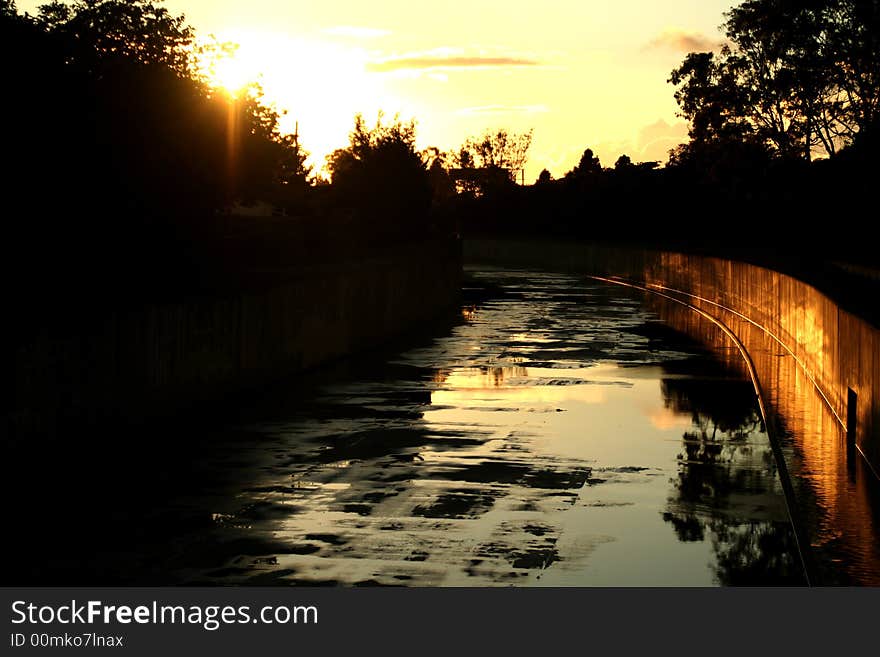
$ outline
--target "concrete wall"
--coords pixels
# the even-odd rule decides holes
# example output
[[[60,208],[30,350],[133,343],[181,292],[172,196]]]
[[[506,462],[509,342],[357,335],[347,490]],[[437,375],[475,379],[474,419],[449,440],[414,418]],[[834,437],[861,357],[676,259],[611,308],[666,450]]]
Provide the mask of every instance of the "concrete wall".
[[[849,423],[848,393],[853,390],[857,399],[855,407],[855,441],[873,467],[880,472],[880,339],[880,330],[837,306],[834,301],[807,284],[780,273],[752,265],[724,260],[676,254],[662,254],[647,267],[644,278],[650,284],[661,285],[688,293],[690,303],[725,321],[741,339],[749,351],[755,351],[755,362],[763,388],[773,392],[785,378],[779,358],[793,360],[806,375],[807,380],[826,401],[844,433]],[[756,331],[771,335],[787,349],[775,361],[762,362],[761,353],[766,350],[764,336],[754,335]]]
[[[104,425],[119,420],[131,422],[162,416],[300,371],[377,344],[442,314],[456,303],[460,288],[461,261],[457,245],[412,245],[397,253],[344,264],[298,270],[286,283],[257,292],[146,307],[90,318],[75,335],[53,335],[52,330],[12,349],[11,362],[7,363],[13,384],[12,396],[4,403],[2,428],[6,444],[34,435],[78,435],[74,430]]]

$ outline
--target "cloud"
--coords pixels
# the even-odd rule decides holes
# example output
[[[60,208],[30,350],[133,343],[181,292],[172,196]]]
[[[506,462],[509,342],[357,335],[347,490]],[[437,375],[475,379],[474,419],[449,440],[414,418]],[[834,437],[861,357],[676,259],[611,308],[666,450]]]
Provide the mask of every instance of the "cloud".
[[[686,123],[680,122],[670,124],[661,119],[656,122],[645,127],[640,130],[636,141],[635,159],[639,161],[656,161],[665,163],[669,156],[669,151],[681,144],[688,141],[688,127]]]
[[[629,140],[597,143],[592,148],[600,158],[603,166],[609,167],[613,166],[619,156],[623,154],[629,155],[634,162],[658,162],[662,165],[668,161],[669,151],[681,144],[688,141],[688,125],[683,122],[669,123],[662,118],[655,122],[640,129],[636,135]],[[576,157],[572,154],[571,159],[576,163],[582,148]]]
[[[456,111],[456,114],[463,115],[487,114],[527,113],[525,114],[543,113],[548,112],[549,108],[545,105],[487,105],[485,106],[479,106],[462,108]]]
[[[425,70],[474,68],[479,69],[488,68],[527,67],[540,65],[537,61],[525,58],[505,56],[474,56],[443,54],[434,55],[427,53],[419,55],[411,55],[387,59],[369,63],[366,69],[372,72],[390,72],[404,70]]]
[[[665,31],[646,45],[644,50],[669,50],[682,53],[716,51],[724,45],[723,41],[715,39],[698,32],[691,32],[680,29],[670,29]]]
[[[381,29],[360,26],[340,25],[327,28],[321,31],[325,34],[333,36],[361,39],[371,39],[383,37],[392,33],[390,31]]]

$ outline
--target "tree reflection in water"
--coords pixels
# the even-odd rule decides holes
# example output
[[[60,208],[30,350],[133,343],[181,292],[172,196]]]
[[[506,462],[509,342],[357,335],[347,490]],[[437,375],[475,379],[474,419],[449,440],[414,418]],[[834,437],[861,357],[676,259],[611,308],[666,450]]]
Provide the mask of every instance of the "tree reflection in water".
[[[673,487],[663,516],[673,527],[681,542],[711,541],[715,555],[714,572],[719,583],[725,585],[792,585],[805,583],[794,533],[785,505],[776,465],[752,385],[731,372],[715,371],[694,377],[678,378],[673,371],[661,384],[666,405],[674,412],[691,415],[693,426],[683,436],[677,477],[671,480]]]

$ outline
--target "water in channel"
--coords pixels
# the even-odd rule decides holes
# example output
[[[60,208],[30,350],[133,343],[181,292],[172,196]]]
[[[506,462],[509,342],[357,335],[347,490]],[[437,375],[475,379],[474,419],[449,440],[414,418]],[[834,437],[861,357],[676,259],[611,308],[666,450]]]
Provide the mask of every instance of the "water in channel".
[[[130,509],[104,516],[118,542],[89,552],[92,563],[75,566],[91,583],[137,583],[461,586],[512,585],[522,586],[802,584],[803,573],[777,470],[751,384],[698,346],[662,325],[638,292],[560,274],[499,270],[468,271],[470,289],[480,300],[463,308],[460,320],[403,351],[356,360],[344,375],[321,375],[265,402],[241,421],[207,430],[197,454],[170,481],[149,484],[166,497],[146,491],[133,529]]]
[[[493,290],[481,303],[464,308],[461,322],[443,335],[361,369],[264,410],[261,421],[232,429],[208,469],[224,471],[241,489],[201,500],[210,507],[213,562],[200,562],[197,549],[175,567],[182,581],[228,583],[463,585],[682,585],[802,583],[802,571],[776,467],[750,382],[716,364],[711,355],[661,325],[637,293],[558,274],[491,270],[469,272],[472,286]]]

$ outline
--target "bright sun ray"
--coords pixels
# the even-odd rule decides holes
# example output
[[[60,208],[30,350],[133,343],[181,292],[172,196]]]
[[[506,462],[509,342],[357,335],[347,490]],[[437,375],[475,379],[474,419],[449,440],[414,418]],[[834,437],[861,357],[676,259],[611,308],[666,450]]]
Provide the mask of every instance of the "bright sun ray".
[[[370,54],[360,48],[313,38],[298,38],[279,33],[236,30],[217,35],[221,42],[235,45],[220,48],[216,55],[207,57],[202,69],[209,82],[232,96],[240,95],[250,84],[259,83],[267,101],[282,110],[281,129],[290,133],[298,128],[311,155],[309,162],[319,171],[323,165],[325,156],[337,148],[345,145],[352,127],[355,112],[362,112],[369,123],[373,123],[380,108],[390,116],[399,112],[402,117],[415,116],[418,108],[404,101],[386,87],[383,77],[367,70]]]
[[[211,86],[224,92],[233,97],[237,97],[247,88],[260,80],[261,72],[257,62],[250,61],[247,57],[242,55],[241,48],[238,43],[230,42],[221,43],[212,38],[200,44],[203,51],[200,57],[199,69]]]

